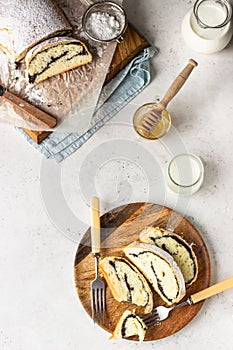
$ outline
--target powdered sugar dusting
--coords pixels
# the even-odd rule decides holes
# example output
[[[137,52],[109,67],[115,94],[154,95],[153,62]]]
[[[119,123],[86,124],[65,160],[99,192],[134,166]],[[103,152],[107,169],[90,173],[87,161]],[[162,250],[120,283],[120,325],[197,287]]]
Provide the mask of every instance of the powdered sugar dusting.
[[[36,43],[51,35],[55,36],[57,32],[71,30],[69,23],[56,4],[51,0],[36,0],[38,1],[24,0],[23,2],[16,0],[4,1],[6,0],[0,0],[0,42],[3,46],[8,47],[17,60],[24,56],[27,49]]]
[[[104,12],[93,12],[87,20],[86,27],[87,31],[95,38],[101,40],[110,40],[117,37],[121,32],[122,28],[120,23],[115,16],[108,14],[110,13]]]
[[[43,95],[43,90],[39,88],[35,88],[33,84],[28,84],[25,91],[27,97],[29,101],[35,104],[38,104],[38,102],[42,103],[46,102],[45,97]]]

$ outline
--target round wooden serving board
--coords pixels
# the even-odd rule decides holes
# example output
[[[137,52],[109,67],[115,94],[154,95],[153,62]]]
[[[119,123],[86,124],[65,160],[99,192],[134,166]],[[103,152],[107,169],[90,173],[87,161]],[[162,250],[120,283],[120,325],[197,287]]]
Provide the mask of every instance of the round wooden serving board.
[[[210,283],[210,261],[208,252],[205,244],[200,234],[190,222],[179,214],[168,208],[156,204],[144,203],[134,203],[119,207],[105,214],[101,218],[101,257],[112,255],[117,256],[123,256],[122,247],[129,244],[138,239],[140,233],[146,226],[157,226],[163,228],[173,227],[175,233],[180,234],[188,243],[193,245],[193,249],[197,257],[199,269],[197,280],[188,288],[185,298],[196,292],[208,287]],[[81,302],[87,313],[91,317],[90,283],[95,277],[94,259],[91,252],[91,246],[90,227],[83,237],[76,254],[74,268],[74,275],[77,292]],[[146,332],[145,341],[151,341],[163,338],[173,334],[181,329],[189,323],[201,309],[203,302],[171,311],[169,318],[158,325],[150,327]],[[114,331],[116,324],[123,312],[127,309],[136,309],[136,312],[142,312],[143,308],[138,308],[133,305],[126,302],[119,303],[113,297],[108,287],[106,287],[106,300],[107,314],[103,328],[110,333]],[[158,295],[154,291],[154,306],[164,305],[164,303]],[[137,337],[131,337],[130,340],[138,340]]]

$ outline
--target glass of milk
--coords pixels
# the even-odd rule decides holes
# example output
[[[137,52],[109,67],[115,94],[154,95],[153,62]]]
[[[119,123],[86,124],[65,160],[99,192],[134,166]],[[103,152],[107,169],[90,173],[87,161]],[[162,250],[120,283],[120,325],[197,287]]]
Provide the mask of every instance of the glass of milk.
[[[206,54],[217,52],[222,50],[228,44],[231,39],[233,31],[232,18],[232,7],[228,0],[197,0],[194,5],[185,16],[182,23],[182,33],[184,40],[189,47],[195,51]]]
[[[168,187],[174,192],[183,195],[191,195],[197,191],[198,191],[201,186],[203,182],[204,176],[204,167],[202,162],[200,158],[193,154],[185,153],[183,154],[179,154],[172,158],[168,165],[166,173],[166,179]]]

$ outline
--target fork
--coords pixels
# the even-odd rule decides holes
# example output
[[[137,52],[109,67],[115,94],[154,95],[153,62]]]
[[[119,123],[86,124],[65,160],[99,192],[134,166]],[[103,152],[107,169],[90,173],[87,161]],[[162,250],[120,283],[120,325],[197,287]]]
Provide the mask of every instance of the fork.
[[[215,295],[228,289],[233,287],[233,277],[229,278],[209,287],[192,295],[185,301],[175,305],[169,308],[163,306],[159,306],[153,309],[151,313],[149,314],[142,314],[138,316],[143,320],[147,327],[149,327],[153,325],[155,325],[168,318],[170,312],[174,309],[182,307],[186,305],[191,305]]]
[[[100,221],[99,198],[93,196],[92,201],[92,218],[91,233],[91,237],[92,253],[95,259],[95,279],[91,283],[91,295],[92,317],[93,321],[102,324],[104,323],[105,309],[105,284],[99,277],[99,267],[100,245]]]

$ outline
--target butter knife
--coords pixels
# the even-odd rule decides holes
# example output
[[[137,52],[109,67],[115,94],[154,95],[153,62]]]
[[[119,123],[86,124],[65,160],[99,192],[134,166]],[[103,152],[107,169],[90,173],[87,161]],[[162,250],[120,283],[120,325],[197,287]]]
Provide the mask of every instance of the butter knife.
[[[54,128],[55,127],[57,123],[56,118],[48,114],[37,107],[27,102],[21,98],[10,92],[4,87],[0,84],[0,97],[5,101],[11,103],[14,107],[14,108],[20,112],[23,112],[31,121],[44,127],[50,128]]]

